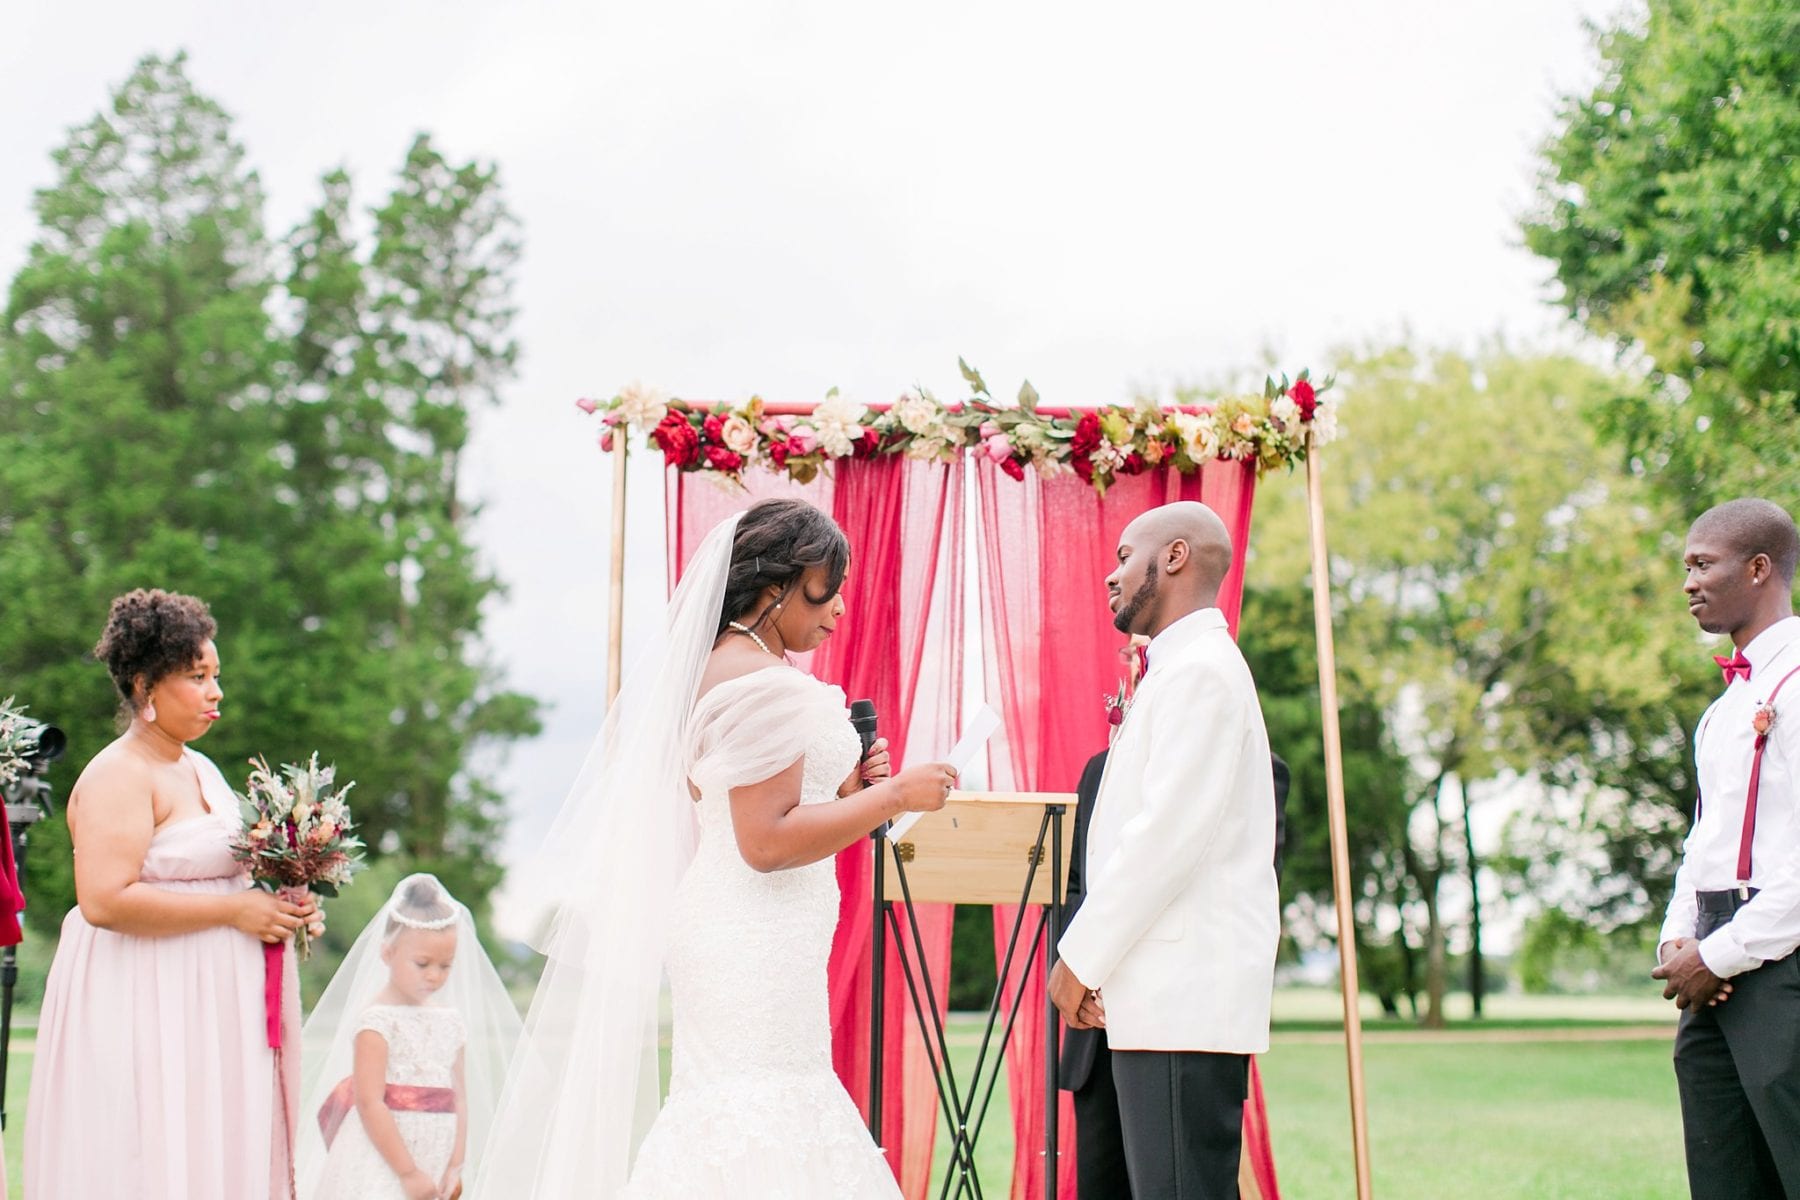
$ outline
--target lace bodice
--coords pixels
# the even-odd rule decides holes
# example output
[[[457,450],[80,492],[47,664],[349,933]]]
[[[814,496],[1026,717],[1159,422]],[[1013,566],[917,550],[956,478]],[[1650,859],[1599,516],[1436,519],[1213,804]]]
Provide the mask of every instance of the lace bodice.
[[[388,1083],[415,1086],[448,1087],[454,1085],[454,1064],[467,1034],[461,1016],[455,1009],[421,1005],[376,1005],[364,1010],[359,1029],[371,1030],[381,1035],[388,1046],[386,1079]]]

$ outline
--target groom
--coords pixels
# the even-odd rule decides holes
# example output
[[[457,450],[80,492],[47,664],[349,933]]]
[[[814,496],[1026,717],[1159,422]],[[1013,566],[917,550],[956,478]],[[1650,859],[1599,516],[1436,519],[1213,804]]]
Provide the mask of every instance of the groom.
[[[1253,681],[1215,600],[1233,558],[1228,533],[1217,515],[1200,503],[1184,502],[1152,509],[1129,524],[1119,539],[1118,565],[1106,580],[1116,628],[1149,637],[1148,668],[1110,752],[1088,832],[1083,905],[1060,940],[1049,992],[1071,1029],[1106,1029],[1132,1195],[1138,1200],[1236,1198],[1249,1055],[1266,1050],[1278,921],[1278,898],[1273,865],[1275,809],[1268,742]]]

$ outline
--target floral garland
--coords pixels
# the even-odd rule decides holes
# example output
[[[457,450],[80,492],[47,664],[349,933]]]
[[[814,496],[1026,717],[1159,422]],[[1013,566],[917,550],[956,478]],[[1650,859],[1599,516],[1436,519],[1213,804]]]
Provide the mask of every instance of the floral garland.
[[[1211,460],[1254,461],[1259,472],[1304,461],[1308,448],[1332,441],[1338,434],[1336,403],[1327,396],[1332,380],[1315,385],[1303,369],[1294,380],[1267,378],[1263,392],[1196,406],[1113,405],[1054,418],[1039,411],[1036,389],[1024,383],[1015,406],[997,405],[977,370],[958,360],[972,393],[967,401],[946,405],[922,388],[906,392],[884,409],[871,409],[832,390],[812,412],[803,416],[771,416],[760,396],[740,405],[695,406],[634,382],[609,400],[579,399],[578,408],[602,419],[601,449],[612,451],[621,426],[645,433],[672,468],[710,473],[737,484],[748,467],[764,466],[806,484],[833,460],[895,454],[923,460],[953,461],[961,452],[973,453],[1018,480],[1030,469],[1045,478],[1074,473],[1103,495],[1114,480],[1166,464],[1187,475]]]

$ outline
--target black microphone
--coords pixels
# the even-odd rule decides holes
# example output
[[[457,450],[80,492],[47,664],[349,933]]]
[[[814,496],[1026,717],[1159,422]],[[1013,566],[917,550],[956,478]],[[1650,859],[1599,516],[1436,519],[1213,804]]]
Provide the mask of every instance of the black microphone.
[[[860,737],[863,757],[866,758],[876,738],[877,722],[876,707],[871,699],[857,699],[850,704],[850,722]]]

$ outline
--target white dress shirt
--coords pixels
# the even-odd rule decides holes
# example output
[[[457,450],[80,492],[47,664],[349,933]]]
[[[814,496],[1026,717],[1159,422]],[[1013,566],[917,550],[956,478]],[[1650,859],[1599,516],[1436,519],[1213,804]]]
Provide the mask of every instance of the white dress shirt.
[[[1760,633],[1742,652],[1751,665],[1751,680],[1735,679],[1700,719],[1695,736],[1695,756],[1702,811],[1688,837],[1659,943],[1696,934],[1696,891],[1722,891],[1736,887],[1738,859],[1756,735],[1752,727],[1753,715],[1783,677],[1800,665],[1800,617],[1789,616]],[[1800,674],[1785,684],[1775,702],[1777,716],[1762,758],[1749,885],[1759,892],[1725,925],[1700,942],[1700,956],[1712,974],[1727,978],[1791,954],[1800,944]]]

